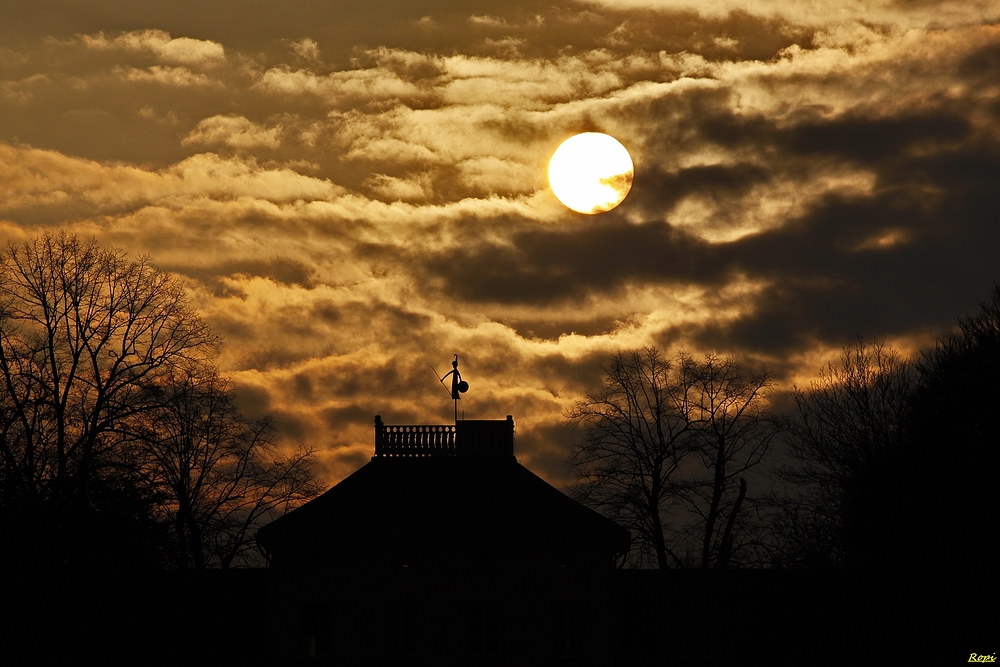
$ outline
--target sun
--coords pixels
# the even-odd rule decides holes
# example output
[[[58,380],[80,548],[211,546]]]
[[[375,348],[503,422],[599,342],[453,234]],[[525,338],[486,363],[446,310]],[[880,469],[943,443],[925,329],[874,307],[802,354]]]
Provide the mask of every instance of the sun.
[[[570,209],[584,214],[595,214],[608,211],[619,205],[630,191],[633,179],[634,169],[630,155],[623,145],[613,137],[603,133],[587,132],[570,137],[559,146],[551,158],[548,169],[549,182],[555,196]]]

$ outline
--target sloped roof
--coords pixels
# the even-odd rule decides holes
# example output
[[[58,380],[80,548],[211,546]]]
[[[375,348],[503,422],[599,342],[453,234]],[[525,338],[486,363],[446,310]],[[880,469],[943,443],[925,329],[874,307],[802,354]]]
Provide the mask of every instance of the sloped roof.
[[[346,540],[376,533],[402,535],[430,534],[469,535],[485,533],[500,538],[534,535],[592,544],[612,555],[627,550],[629,537],[626,529],[575,501],[545,482],[513,459],[470,460],[459,457],[429,457],[425,458],[375,458],[321,496],[264,527],[258,533],[258,540],[269,551],[313,538],[317,533],[332,533]]]

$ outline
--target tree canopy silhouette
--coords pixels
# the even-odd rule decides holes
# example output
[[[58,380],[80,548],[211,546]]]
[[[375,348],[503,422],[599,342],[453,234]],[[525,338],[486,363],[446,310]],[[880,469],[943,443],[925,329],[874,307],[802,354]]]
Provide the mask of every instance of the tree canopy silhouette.
[[[972,571],[992,566],[998,540],[992,530],[984,529],[998,521],[996,474],[1000,449],[1000,435],[994,422],[1000,399],[1000,285],[976,315],[959,320],[958,331],[946,335],[914,361],[907,360],[878,341],[845,349],[839,366],[830,366],[818,383],[795,394],[799,415],[792,430],[791,449],[800,464],[783,472],[783,478],[796,484],[798,492],[789,496],[779,518],[786,541],[782,559],[784,565],[818,567],[920,569],[958,564]]]
[[[154,438],[149,424],[176,408],[180,378],[215,377],[211,359],[220,341],[188,305],[181,287],[173,278],[153,268],[145,257],[130,261],[122,253],[64,234],[45,234],[30,242],[9,246],[0,258],[0,522],[19,557],[40,563],[76,566],[125,562],[133,564],[160,564],[166,552],[176,547],[162,521],[172,502],[162,482],[165,462],[152,455],[166,440],[192,437],[193,424],[160,425]],[[213,415],[219,423],[234,421],[234,412]],[[226,458],[209,465],[232,466]]]
[[[977,314],[960,319],[958,330],[939,339],[935,347],[916,361],[920,379],[912,400],[910,449],[906,472],[921,494],[933,501],[922,503],[923,512],[911,514],[903,537],[920,544],[920,562],[952,562],[974,568],[993,568],[998,542],[994,527],[1000,517],[996,476],[1000,463],[1000,432],[995,421],[1000,400],[1000,285],[995,285],[988,301],[982,303]],[[927,526],[933,526],[932,535],[927,535]]]
[[[792,485],[793,493],[782,502],[781,529],[787,539],[781,560],[787,565],[814,567],[849,567],[865,561],[879,535],[881,519],[891,499],[883,499],[880,507],[870,506],[886,467],[905,451],[911,402],[918,377],[913,365],[879,339],[869,343],[861,341],[843,350],[839,363],[831,363],[807,389],[793,388],[796,413],[789,434],[790,455],[798,462],[781,470],[778,477]]]

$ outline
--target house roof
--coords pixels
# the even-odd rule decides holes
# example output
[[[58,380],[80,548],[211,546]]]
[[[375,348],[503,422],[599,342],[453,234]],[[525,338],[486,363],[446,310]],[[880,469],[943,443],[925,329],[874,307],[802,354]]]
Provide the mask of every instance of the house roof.
[[[318,534],[328,534],[350,543],[362,536],[396,535],[488,536],[487,539],[509,539],[530,536],[575,544],[585,543],[613,555],[628,550],[628,530],[563,494],[516,461],[511,453],[506,456],[441,455],[404,457],[378,456],[319,497],[259,530],[258,541],[270,552],[315,539]],[[476,444],[467,440],[458,442],[458,451],[469,451]]]

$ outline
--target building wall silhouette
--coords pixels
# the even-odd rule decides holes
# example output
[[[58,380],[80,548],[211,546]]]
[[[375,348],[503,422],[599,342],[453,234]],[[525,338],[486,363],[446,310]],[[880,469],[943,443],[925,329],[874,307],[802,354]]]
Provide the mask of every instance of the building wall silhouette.
[[[257,537],[271,561],[271,646],[275,664],[298,664],[301,660],[356,665],[407,664],[461,665],[468,664],[611,664],[616,647],[614,584],[616,560],[629,549],[628,531],[562,494],[519,464],[513,455],[514,423],[510,418],[494,421],[460,421],[454,426],[387,426],[376,417],[375,455],[370,462],[323,495],[262,529]]]

